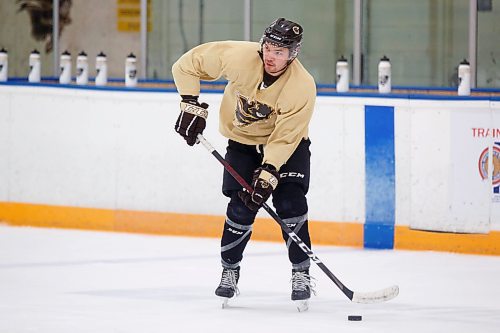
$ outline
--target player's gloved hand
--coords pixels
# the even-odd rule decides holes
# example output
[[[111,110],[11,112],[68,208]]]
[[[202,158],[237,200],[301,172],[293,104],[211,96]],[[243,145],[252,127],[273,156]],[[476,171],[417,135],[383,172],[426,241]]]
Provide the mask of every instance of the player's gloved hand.
[[[198,142],[197,137],[198,134],[202,134],[206,126],[206,121],[208,114],[207,107],[208,109],[208,104],[198,102],[198,96],[182,95],[182,99],[180,106],[181,111],[175,125],[175,131],[181,135],[186,141],[188,145],[192,146]]]
[[[269,164],[264,164],[255,170],[253,175],[253,179],[251,185],[253,189],[252,194],[245,190],[238,192],[238,195],[240,198],[250,210],[257,212],[261,206],[265,203],[272,193],[274,189],[278,186],[279,178],[279,174],[275,167]]]

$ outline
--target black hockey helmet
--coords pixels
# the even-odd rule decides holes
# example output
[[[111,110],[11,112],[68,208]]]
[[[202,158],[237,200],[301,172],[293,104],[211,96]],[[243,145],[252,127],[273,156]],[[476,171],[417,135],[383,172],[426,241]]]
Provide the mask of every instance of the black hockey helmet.
[[[290,51],[290,60],[294,59],[298,54],[300,50],[302,39],[303,32],[303,28],[298,24],[284,18],[279,18],[272,23],[266,28],[262,37],[260,41],[261,46],[266,42],[282,47],[288,48]]]

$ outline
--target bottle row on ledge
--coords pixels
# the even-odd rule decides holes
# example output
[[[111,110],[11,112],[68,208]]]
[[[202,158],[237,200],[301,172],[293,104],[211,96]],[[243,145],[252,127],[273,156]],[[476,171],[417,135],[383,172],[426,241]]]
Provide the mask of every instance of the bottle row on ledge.
[[[378,67],[378,92],[382,94],[391,93],[392,88],[391,79],[391,66],[390,59],[384,55],[380,60]],[[340,93],[349,91],[349,62],[342,56],[336,61],[336,91]],[[464,59],[459,65],[458,70],[458,76],[459,82],[457,93],[460,96],[469,96],[471,93],[471,81],[470,66],[467,60]],[[83,51],[77,55],[76,64],[76,85],[87,85],[89,80],[89,67],[87,54]],[[125,63],[125,85],[128,87],[136,87],[138,82],[137,71],[137,60],[134,54],[130,53],[126,58]],[[69,84],[72,80],[72,60],[71,55],[67,50],[61,54],[60,61],[60,70],[59,83],[64,84]],[[107,61],[105,53],[101,52],[96,56],[95,63],[95,68],[96,72],[95,81],[95,86],[103,86],[107,84]],[[29,61],[30,69],[28,77],[28,82],[40,82],[41,78],[41,66],[39,51],[35,50],[30,54]],[[8,55],[6,50],[2,48],[0,51],[0,82],[5,82],[8,78]]]
[[[390,93],[392,89],[391,80],[391,66],[390,59],[384,55],[380,60],[378,66],[378,92],[383,94],[386,93]],[[349,92],[349,65],[347,60],[342,56],[337,60],[336,67],[336,92]],[[470,65],[468,61],[464,59],[460,64],[458,68],[458,75],[459,83],[457,93],[460,96],[469,96],[471,93],[471,80]]]
[[[390,59],[384,55],[380,60],[378,67],[378,89],[379,93],[390,93],[392,88],[391,81],[391,66]],[[346,60],[343,55],[337,60],[336,67],[336,92],[348,92],[350,87],[349,86],[349,65],[347,59]]]
[[[76,61],[76,85],[87,85],[89,81],[89,63],[87,54],[83,51],[78,54]],[[104,86],[108,84],[107,65],[107,59],[105,53],[101,52],[95,57],[95,86]],[[137,58],[132,52],[126,57],[125,64],[125,85],[128,87],[136,87],[138,82],[137,69]],[[70,84],[72,81],[72,58],[70,52],[66,51],[60,55],[60,63],[59,84]],[[29,68],[28,81],[34,83],[41,82],[41,65],[40,54],[37,50],[33,50],[29,57]],[[6,82],[8,79],[8,53],[3,47],[0,51],[0,82]]]

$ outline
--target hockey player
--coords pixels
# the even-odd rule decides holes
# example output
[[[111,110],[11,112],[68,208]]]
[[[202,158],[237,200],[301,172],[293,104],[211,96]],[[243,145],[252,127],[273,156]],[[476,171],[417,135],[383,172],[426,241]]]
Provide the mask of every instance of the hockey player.
[[[229,139],[225,158],[231,165],[253,188],[253,193],[246,192],[228,172],[224,172],[222,193],[229,198],[221,241],[222,277],[215,294],[227,300],[239,292],[237,285],[240,274],[240,265],[245,247],[250,238],[255,217],[262,204],[273,194],[273,204],[280,218],[310,247],[311,243],[308,228],[308,209],[306,197],[309,188],[310,168],[310,157],[308,128],[315,104],[316,86],[313,78],[296,58],[301,48],[303,29],[299,24],[280,17],[266,28],[260,42],[230,41],[211,42],[197,46],[180,57],[173,66],[172,71],[176,87],[182,98],[180,105],[181,111],[174,128],[191,146],[197,143],[197,135],[203,132],[206,124],[208,104],[197,101],[200,91],[200,80],[215,80],[222,77],[228,81],[223,96],[219,113],[219,131]],[[311,278],[309,274],[310,259],[287,235],[283,233],[292,267],[292,290],[291,299],[300,303],[299,310],[307,310],[307,301],[311,295]]]

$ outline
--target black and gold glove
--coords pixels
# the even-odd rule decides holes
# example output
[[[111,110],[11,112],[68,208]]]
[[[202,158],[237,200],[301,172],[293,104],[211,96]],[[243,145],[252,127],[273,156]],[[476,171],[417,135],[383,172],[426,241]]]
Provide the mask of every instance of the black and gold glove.
[[[253,189],[252,194],[245,190],[238,192],[238,195],[240,198],[250,210],[257,212],[262,205],[266,202],[274,190],[278,186],[279,178],[279,174],[275,167],[269,164],[265,164],[258,168],[254,172],[253,177],[251,185]]]
[[[198,96],[183,95],[180,105],[181,111],[175,125],[175,131],[181,135],[186,141],[188,145],[193,146],[197,141],[198,134],[202,134],[206,126],[206,121],[208,114],[207,107],[208,109],[208,104],[204,103],[200,104],[198,101]]]

